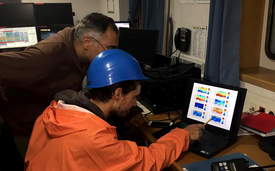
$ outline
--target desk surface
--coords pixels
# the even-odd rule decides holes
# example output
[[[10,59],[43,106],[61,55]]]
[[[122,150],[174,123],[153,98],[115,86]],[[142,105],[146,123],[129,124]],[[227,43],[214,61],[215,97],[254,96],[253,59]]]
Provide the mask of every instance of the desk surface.
[[[275,161],[272,160],[267,153],[263,152],[258,146],[258,142],[260,138],[260,137],[256,136],[246,135],[242,136],[239,136],[237,142],[228,148],[213,157],[217,157],[221,156],[238,152],[241,152],[245,154],[260,165],[265,166],[263,165],[268,165],[275,164]],[[182,171],[182,165],[190,163],[205,160],[207,159],[188,151],[182,153],[176,161],[171,165],[171,169],[174,170],[180,170]],[[152,136],[151,134],[156,131],[160,129],[158,128],[148,127],[147,124],[144,124],[140,126],[140,131],[145,138],[150,142],[156,142],[157,139]],[[155,114],[153,115],[149,115],[148,114],[147,119],[155,120],[159,120],[168,118],[167,114]],[[179,115],[175,112],[171,112],[171,118],[174,118]],[[272,167],[269,171],[275,171]]]

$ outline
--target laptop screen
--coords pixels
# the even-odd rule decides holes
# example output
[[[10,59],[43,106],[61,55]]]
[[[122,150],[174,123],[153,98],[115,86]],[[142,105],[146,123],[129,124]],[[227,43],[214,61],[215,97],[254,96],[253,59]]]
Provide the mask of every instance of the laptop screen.
[[[227,130],[230,130],[231,125],[234,111],[236,104],[238,93],[238,91],[230,89],[214,86],[209,85],[201,83],[194,83],[193,86],[190,102],[188,110],[187,117],[188,118],[205,123],[211,118],[213,119],[207,124]]]
[[[185,103],[183,108],[182,119],[185,122],[190,124],[199,123],[203,123],[207,122],[211,117],[212,119],[206,126],[207,129],[212,130],[217,133],[218,133],[230,136],[237,136],[239,126],[246,94],[246,89],[215,83],[210,82],[201,80],[191,79],[188,84]]]

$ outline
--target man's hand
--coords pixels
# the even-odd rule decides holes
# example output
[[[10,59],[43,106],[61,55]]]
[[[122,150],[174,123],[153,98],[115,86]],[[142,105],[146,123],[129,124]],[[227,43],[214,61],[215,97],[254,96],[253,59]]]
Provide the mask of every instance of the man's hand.
[[[202,130],[203,130],[205,129],[203,125],[201,124],[195,124],[191,125],[189,125],[183,129],[187,129],[185,130],[189,131],[190,135],[190,140],[198,140],[202,135]]]
[[[130,122],[129,123],[134,126],[137,127],[142,124],[145,122],[143,121],[145,121],[143,116],[142,113],[139,113],[137,114],[131,118]]]

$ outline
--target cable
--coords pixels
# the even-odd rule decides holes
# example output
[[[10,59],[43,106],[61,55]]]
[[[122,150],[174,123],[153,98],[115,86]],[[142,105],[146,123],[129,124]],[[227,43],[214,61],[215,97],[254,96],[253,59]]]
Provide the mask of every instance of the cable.
[[[169,56],[170,58],[177,50],[177,49],[173,51]]]
[[[143,114],[145,119],[148,121],[150,120],[148,119],[147,116],[148,115],[152,113],[153,114],[152,112],[148,112],[150,113]]]
[[[179,60],[181,53],[181,51],[180,51],[178,56],[176,60],[176,65],[178,65],[180,63]]]

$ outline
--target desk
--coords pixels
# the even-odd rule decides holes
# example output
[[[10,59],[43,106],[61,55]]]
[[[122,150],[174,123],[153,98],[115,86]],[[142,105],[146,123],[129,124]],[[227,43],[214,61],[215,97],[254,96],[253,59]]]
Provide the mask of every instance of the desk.
[[[228,148],[213,157],[217,157],[234,153],[239,152],[245,153],[249,157],[260,165],[265,166],[263,165],[268,165],[275,164],[275,161],[272,160],[267,153],[263,152],[258,146],[258,142],[260,138],[261,137],[246,135],[244,136],[239,136],[237,142]],[[179,157],[170,167],[173,170],[180,170],[182,171],[182,165],[190,163],[205,160],[207,159],[188,151],[182,153]],[[147,124],[142,124],[139,129],[144,138],[151,143],[156,141],[157,139],[152,136],[151,134],[156,131],[160,129],[158,128],[148,127]],[[166,113],[160,113],[162,114],[149,115],[148,114],[147,119],[158,120],[169,118],[168,117]],[[175,112],[171,112],[171,118],[175,118],[179,115]],[[275,168],[270,168],[269,171],[275,171]]]

